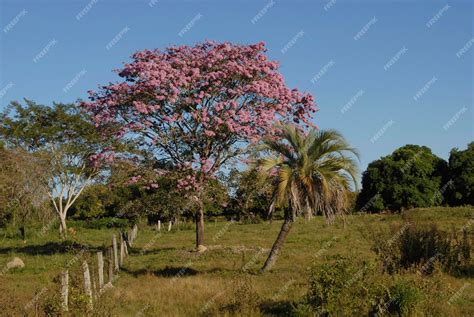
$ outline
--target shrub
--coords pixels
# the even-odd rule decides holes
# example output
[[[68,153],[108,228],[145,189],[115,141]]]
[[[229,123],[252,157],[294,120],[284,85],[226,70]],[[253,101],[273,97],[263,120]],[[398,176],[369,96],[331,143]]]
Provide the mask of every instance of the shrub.
[[[306,302],[313,310],[316,313],[323,316],[359,316],[366,315],[370,312],[377,311],[389,293],[384,281],[387,276],[375,274],[374,266],[364,261],[353,261],[341,256],[328,257],[324,264],[314,267],[311,272],[308,292],[306,298]]]
[[[327,258],[324,264],[312,268],[309,284],[309,288],[305,301],[301,302],[292,312],[296,315],[300,315],[304,311],[311,310],[312,314],[308,313],[305,315],[332,316],[381,316],[395,314],[399,316],[411,316],[423,305],[424,293],[439,291],[431,283],[419,281],[417,275],[409,275],[401,277],[380,272],[375,265],[359,260],[355,260],[340,256],[333,256]],[[435,297],[430,294],[428,301]]]
[[[253,283],[250,276],[243,276],[236,281],[234,291],[230,303],[222,308],[222,310],[239,315],[252,316],[260,313],[259,306],[261,299],[259,295],[254,288]]]
[[[410,316],[415,309],[417,304],[421,301],[421,291],[413,285],[414,284],[404,280],[400,280],[390,287],[389,291],[390,295],[386,298],[384,306],[382,307],[382,311],[386,310],[391,313],[395,313],[401,316]]]
[[[372,248],[377,255],[383,270],[391,274],[406,269],[417,269],[419,273],[426,274],[431,274],[437,262],[445,272],[456,274],[470,268],[472,265],[470,256],[473,236],[466,230],[460,232],[453,231],[449,233],[441,230],[434,224],[427,224],[407,223],[402,226],[393,226],[388,233],[381,231],[377,233],[372,233],[370,239],[372,242]]]

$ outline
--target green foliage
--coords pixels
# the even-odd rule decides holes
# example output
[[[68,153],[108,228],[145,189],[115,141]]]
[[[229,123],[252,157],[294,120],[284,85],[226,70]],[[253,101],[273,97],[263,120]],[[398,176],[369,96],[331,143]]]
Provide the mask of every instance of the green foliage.
[[[362,211],[372,211],[376,212],[385,210],[398,211],[409,208],[422,207],[427,207],[439,205],[442,201],[443,197],[439,191],[441,186],[444,182],[443,175],[445,175],[447,170],[447,166],[446,162],[432,153],[430,149],[424,146],[410,145],[406,145],[396,150],[390,155],[384,157],[369,164],[367,170],[363,173],[362,184],[362,189],[357,200],[357,208]]]
[[[390,296],[387,297],[383,306],[387,311],[391,313],[395,313],[400,316],[410,316],[415,309],[418,303],[421,301],[422,297],[421,291],[412,283],[404,280],[398,280],[389,290]]]
[[[210,216],[217,216],[222,215],[225,207],[228,203],[229,198],[228,191],[223,182],[219,178],[214,178],[209,181],[205,189],[204,201],[204,205],[205,215]]]
[[[87,221],[84,226],[85,227],[91,229],[116,228],[125,229],[129,227],[130,227],[130,221],[127,219],[115,218],[111,217],[107,217],[105,218],[95,219]]]
[[[101,138],[88,116],[79,108],[73,104],[69,104],[55,103],[51,106],[40,105],[30,100],[25,99],[25,105],[18,102],[12,102],[0,115],[0,138],[6,145],[22,148],[30,152],[47,151],[53,146],[57,148],[62,148],[65,152],[83,157],[96,152],[99,148]]]
[[[308,293],[303,304],[309,305],[312,311],[321,316],[378,316],[396,314],[400,316],[412,316],[420,305],[423,298],[423,290],[420,289],[421,285],[413,280],[396,276],[394,278],[379,272],[375,266],[369,263],[340,256],[327,257],[326,263],[313,267],[310,276]]]
[[[99,184],[95,184],[85,188],[80,196],[70,210],[70,215],[75,219],[81,219],[83,220],[92,218],[103,217],[107,215],[107,208],[111,199],[112,193],[106,186]]]
[[[461,205],[474,205],[474,142],[471,142],[468,146],[466,150],[453,149],[450,154],[449,161],[449,176],[452,186],[448,188],[449,203],[454,206]]]
[[[71,208],[70,212],[71,216],[75,219],[87,220],[104,217],[114,217],[130,219],[135,219],[141,216],[147,216],[150,223],[156,224],[158,220],[166,221],[175,219],[178,217],[191,217],[195,206],[189,198],[183,197],[176,187],[176,180],[172,176],[166,175],[160,177],[153,182],[158,185],[153,188],[142,184],[126,184],[129,177],[122,175],[123,179],[120,183],[116,178],[111,177],[109,181],[111,185],[95,184],[86,187],[81,195],[76,202]],[[224,207],[227,203],[228,197],[227,190],[218,179],[212,179],[204,196],[204,203],[206,215],[211,216],[217,216],[222,214]]]
[[[47,213],[47,205],[45,202],[48,190],[46,183],[45,170],[44,166],[45,162],[39,158],[19,148],[12,148],[0,147],[0,226],[5,226],[10,223],[13,225],[19,225],[24,239],[24,229],[27,222],[33,215],[40,216]]]
[[[239,171],[236,169],[232,169],[229,174],[228,181],[228,186],[232,196],[231,202],[227,209],[227,213],[231,213],[241,219],[252,222],[267,218],[273,190],[272,188],[272,184],[259,182],[258,179],[259,177],[257,169],[251,169],[243,171]]]
[[[336,215],[347,213],[349,206],[349,200],[348,193],[352,185],[357,186],[358,170],[357,163],[354,157],[358,156],[357,150],[351,147],[342,135],[337,130],[311,130],[306,134],[293,125],[288,124],[281,127],[281,132],[278,139],[266,139],[261,150],[270,154],[257,160],[256,166],[264,177],[275,186],[270,207],[271,211],[278,207],[288,210],[287,218],[294,218],[299,214],[312,214],[321,213],[332,222]]]

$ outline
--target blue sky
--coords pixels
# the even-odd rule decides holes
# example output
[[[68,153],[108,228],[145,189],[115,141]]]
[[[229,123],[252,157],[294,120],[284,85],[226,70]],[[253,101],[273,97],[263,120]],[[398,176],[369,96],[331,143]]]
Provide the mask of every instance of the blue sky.
[[[88,0],[82,1],[45,1],[0,0],[0,109],[12,100],[31,99],[41,103],[70,102],[86,97],[86,91],[119,78],[111,71],[120,67],[134,51],[146,48],[161,48],[176,44],[193,44],[207,39],[243,43],[266,42],[270,58],[279,61],[288,85],[315,95],[319,110],[313,121],[321,128],[339,129],[361,153],[361,169],[365,168],[370,161],[390,153],[396,148],[408,143],[429,146],[436,155],[447,158],[452,147],[465,148],[466,144],[474,139],[473,82],[474,49],[473,28],[474,15],[472,1],[266,1],[167,1],[163,0],[127,1]]]

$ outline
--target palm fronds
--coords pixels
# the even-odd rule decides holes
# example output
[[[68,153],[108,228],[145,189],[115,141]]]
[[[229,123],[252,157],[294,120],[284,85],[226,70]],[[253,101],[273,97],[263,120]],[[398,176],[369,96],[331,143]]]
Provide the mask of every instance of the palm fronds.
[[[359,172],[357,166],[358,152],[344,138],[337,130],[311,130],[306,134],[295,125],[282,125],[280,129],[279,137],[275,139],[266,139],[261,148],[266,155],[255,162],[254,167],[258,168],[266,181],[274,181],[275,189],[270,209],[272,213],[275,207],[285,208],[287,212],[287,217],[294,217],[298,214],[305,213],[320,213],[324,215],[328,222],[333,222],[336,215],[343,215],[348,209],[348,193],[352,186],[356,189]]]

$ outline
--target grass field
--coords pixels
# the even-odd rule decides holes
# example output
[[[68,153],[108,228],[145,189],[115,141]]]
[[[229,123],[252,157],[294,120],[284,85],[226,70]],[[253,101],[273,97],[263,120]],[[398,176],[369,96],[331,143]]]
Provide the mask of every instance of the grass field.
[[[279,230],[280,222],[253,224],[243,224],[220,221],[206,223],[206,243],[209,249],[201,254],[193,252],[194,232],[191,224],[184,224],[180,230],[159,233],[152,227],[140,226],[137,239],[124,266],[113,283],[115,287],[102,294],[95,315],[130,316],[188,316],[229,315],[287,315],[291,306],[301,302],[308,290],[308,280],[311,269],[327,260],[329,255],[341,255],[373,262],[377,260],[367,233],[373,228],[377,230],[389,230],[390,226],[405,221],[434,222],[441,228],[458,230],[467,224],[474,215],[474,208],[433,208],[412,210],[402,215],[350,215],[345,229],[341,222],[328,227],[322,218],[317,217],[308,222],[300,218],[295,225],[273,270],[264,274],[258,273]],[[45,234],[37,234],[38,230],[31,229],[26,243],[6,231],[0,231],[0,267],[17,255],[25,262],[25,268],[6,271],[0,278],[0,316],[43,315],[41,306],[53,296],[57,284],[53,282],[62,269],[76,257],[78,248],[86,247],[90,252],[109,244],[113,229],[93,230],[72,224],[76,231],[75,236],[68,238],[75,243],[76,251],[70,250],[66,245],[72,245],[71,241],[61,241],[54,230]],[[474,281],[471,275],[456,277],[443,273],[437,273],[431,276],[418,276],[412,272],[405,272],[406,277],[414,279],[430,279],[439,284],[439,290],[421,299],[421,310],[415,315],[464,316],[474,316]],[[245,309],[233,310],[232,305],[246,303]],[[448,303],[449,299],[459,290],[463,291],[455,300]],[[79,312],[71,312],[73,316],[83,315]],[[70,270],[81,262],[77,260]],[[87,257],[89,253],[84,251],[83,257]]]

